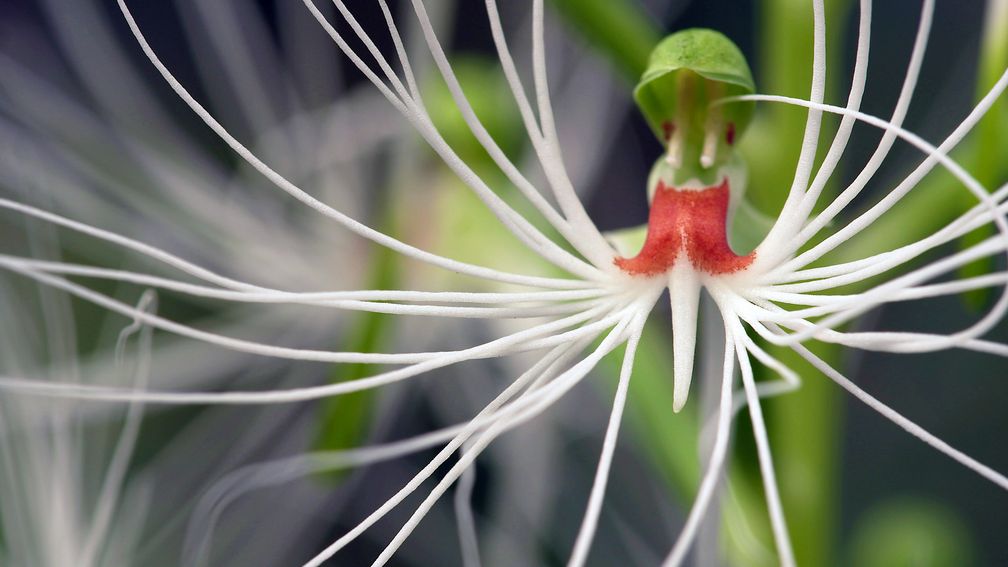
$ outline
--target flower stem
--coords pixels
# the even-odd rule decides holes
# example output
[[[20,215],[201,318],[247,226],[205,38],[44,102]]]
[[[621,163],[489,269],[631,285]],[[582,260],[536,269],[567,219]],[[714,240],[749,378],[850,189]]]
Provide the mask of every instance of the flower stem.
[[[553,7],[594,46],[610,57],[631,82],[636,82],[644,71],[650,53],[661,37],[657,22],[641,10],[639,3],[631,0],[552,0]]]
[[[836,532],[839,513],[835,477],[839,461],[839,431],[842,425],[839,392],[816,372],[808,369],[791,350],[772,348],[769,353],[808,378],[799,390],[780,399],[765,402],[770,439],[776,455],[781,496],[798,565],[831,566],[836,558]],[[813,36],[811,3],[803,0],[763,0],[761,10],[756,73],[760,90],[806,97],[811,80]],[[758,209],[771,213],[779,210],[789,187],[806,117],[805,113],[771,107],[761,119],[754,120],[742,149],[751,168],[752,186],[748,193]],[[837,22],[827,27],[827,69],[842,69],[842,36],[852,3],[848,0],[833,0],[825,2],[826,22]],[[840,73],[827,73],[825,99],[839,100]],[[834,364],[839,362],[840,348],[825,344],[815,352]],[[819,202],[830,202],[830,189],[828,185]],[[822,131],[828,136],[834,129],[827,124]]]

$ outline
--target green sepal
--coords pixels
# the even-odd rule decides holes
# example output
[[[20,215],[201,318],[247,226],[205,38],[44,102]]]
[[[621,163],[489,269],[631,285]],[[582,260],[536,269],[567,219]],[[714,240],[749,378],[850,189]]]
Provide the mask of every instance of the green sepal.
[[[708,29],[695,28],[681,31],[668,36],[655,47],[650,56],[647,68],[634,90],[634,98],[656,136],[664,142],[663,123],[674,121],[677,107],[677,75],[684,71],[690,71],[710,81],[722,84],[723,90],[722,96],[736,96],[755,93],[755,85],[749,66],[740,49],[729,39],[719,32]],[[755,105],[751,101],[726,104],[723,111],[727,121],[734,123],[736,136],[741,136],[751,119]]]

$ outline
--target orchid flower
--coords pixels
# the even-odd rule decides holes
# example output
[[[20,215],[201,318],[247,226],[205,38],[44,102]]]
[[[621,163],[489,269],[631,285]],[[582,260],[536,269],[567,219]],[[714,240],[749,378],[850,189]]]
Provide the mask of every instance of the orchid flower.
[[[956,280],[938,279],[975,260],[1008,254],[1008,185],[989,191],[949,155],[1008,88],[1008,70],[945,140],[935,145],[902,127],[916,87],[934,11],[934,0],[923,0],[918,31],[897,104],[888,119],[860,111],[866,85],[872,3],[860,1],[858,46],[847,105],[826,104],[826,24],[822,0],[813,0],[815,40],[812,82],[808,99],[757,93],[744,59],[726,37],[702,29],[679,32],[660,44],[636,94],[664,149],[645,187],[652,205],[643,245],[636,251],[599,230],[580,201],[567,169],[552,107],[546,62],[543,0],[532,0],[532,98],[513,58],[495,0],[486,0],[486,11],[499,62],[544,179],[536,184],[500,147],[477,116],[460,85],[422,1],[410,2],[426,47],[471,132],[524,201],[519,205],[507,200],[447,143],[432,119],[395,17],[383,0],[378,0],[393,53],[386,55],[343,0],[332,0],[337,13],[331,18],[311,0],[303,2],[324,33],[521,244],[551,267],[544,273],[516,272],[449,258],[366,225],[295,182],[244,143],[191,93],[151,46],[125,0],[117,3],[141,50],[169,87],[235,154],[276,187],[339,229],[395,252],[405,259],[499,286],[497,291],[393,289],[294,291],[226,275],[155,245],[11,199],[0,199],[0,207],[101,241],[166,266],[175,276],[11,255],[0,256],[0,267],[149,327],[227,350],[290,360],[396,367],[353,381],[307,387],[217,391],[141,389],[3,377],[0,387],[20,394],[122,403],[254,405],[301,402],[386,386],[467,361],[506,357],[532,362],[489,403],[463,424],[384,446],[363,448],[327,463],[309,459],[277,467],[263,483],[328,467],[361,465],[433,448],[438,454],[384,504],[305,563],[321,565],[412,496],[423,498],[373,564],[386,565],[442,496],[471,470],[475,460],[500,436],[540,415],[586,378],[607,354],[622,349],[622,366],[593,483],[568,565],[584,565],[597,530],[643,326],[665,292],[671,304],[674,399],[669,411],[681,411],[690,395],[701,293],[712,297],[724,327],[724,347],[711,449],[691,510],[663,565],[682,565],[726,468],[733,416],[744,409],[751,422],[779,564],[795,565],[760,400],[798,388],[801,378],[765,345],[787,346],[837,384],[911,434],[1007,491],[1008,478],[955,448],[869,394],[807,348],[812,340],[868,351],[908,353],[961,349],[1008,357],[1008,346],[984,339],[1008,311],[1008,290],[972,326],[944,333],[848,330],[845,324],[882,305],[1008,286],[1004,271]],[[279,305],[445,319],[520,320],[494,339],[448,351],[379,352],[308,349],[251,340],[192,326],[123,302],[77,279],[116,281],[204,299],[262,306]],[[752,251],[736,251],[730,244],[731,217],[744,199],[745,165],[734,149],[756,101],[805,107],[807,116],[801,150],[787,198],[768,233]],[[951,173],[977,204],[924,239],[856,260],[830,264],[827,257],[899,204],[927,174],[939,166]],[[874,178],[898,139],[914,147],[923,157],[918,166],[863,213],[834,226]],[[823,197],[858,122],[882,130],[882,141],[856,178],[831,200]],[[980,227],[994,227],[995,234],[960,251],[905,268]],[[841,121],[820,164],[816,160],[825,114],[839,115]],[[464,528],[468,564],[478,564],[478,547]],[[756,382],[756,364],[776,373],[780,380]],[[834,292],[864,282],[872,284],[858,293]]]

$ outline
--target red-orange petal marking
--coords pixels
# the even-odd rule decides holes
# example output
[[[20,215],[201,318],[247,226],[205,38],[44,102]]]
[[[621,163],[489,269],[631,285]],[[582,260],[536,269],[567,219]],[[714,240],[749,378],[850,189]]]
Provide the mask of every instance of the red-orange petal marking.
[[[632,258],[615,258],[615,265],[630,275],[652,276],[667,272],[674,264],[681,250],[685,250],[687,257],[695,269],[712,274],[732,273],[747,267],[754,260],[754,253],[741,257],[732,251],[727,241],[726,222],[730,192],[727,176],[719,186],[695,190],[682,190],[667,187],[660,181],[651,206],[645,243],[638,255]]]

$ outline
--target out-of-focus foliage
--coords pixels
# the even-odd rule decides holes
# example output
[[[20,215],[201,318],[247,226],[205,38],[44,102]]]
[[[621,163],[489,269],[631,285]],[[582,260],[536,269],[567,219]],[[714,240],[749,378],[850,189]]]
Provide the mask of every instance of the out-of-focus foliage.
[[[862,567],[972,567],[975,563],[970,534],[959,518],[941,507],[921,500],[910,499],[889,501],[879,505],[859,520],[851,545],[851,554],[847,564]]]

